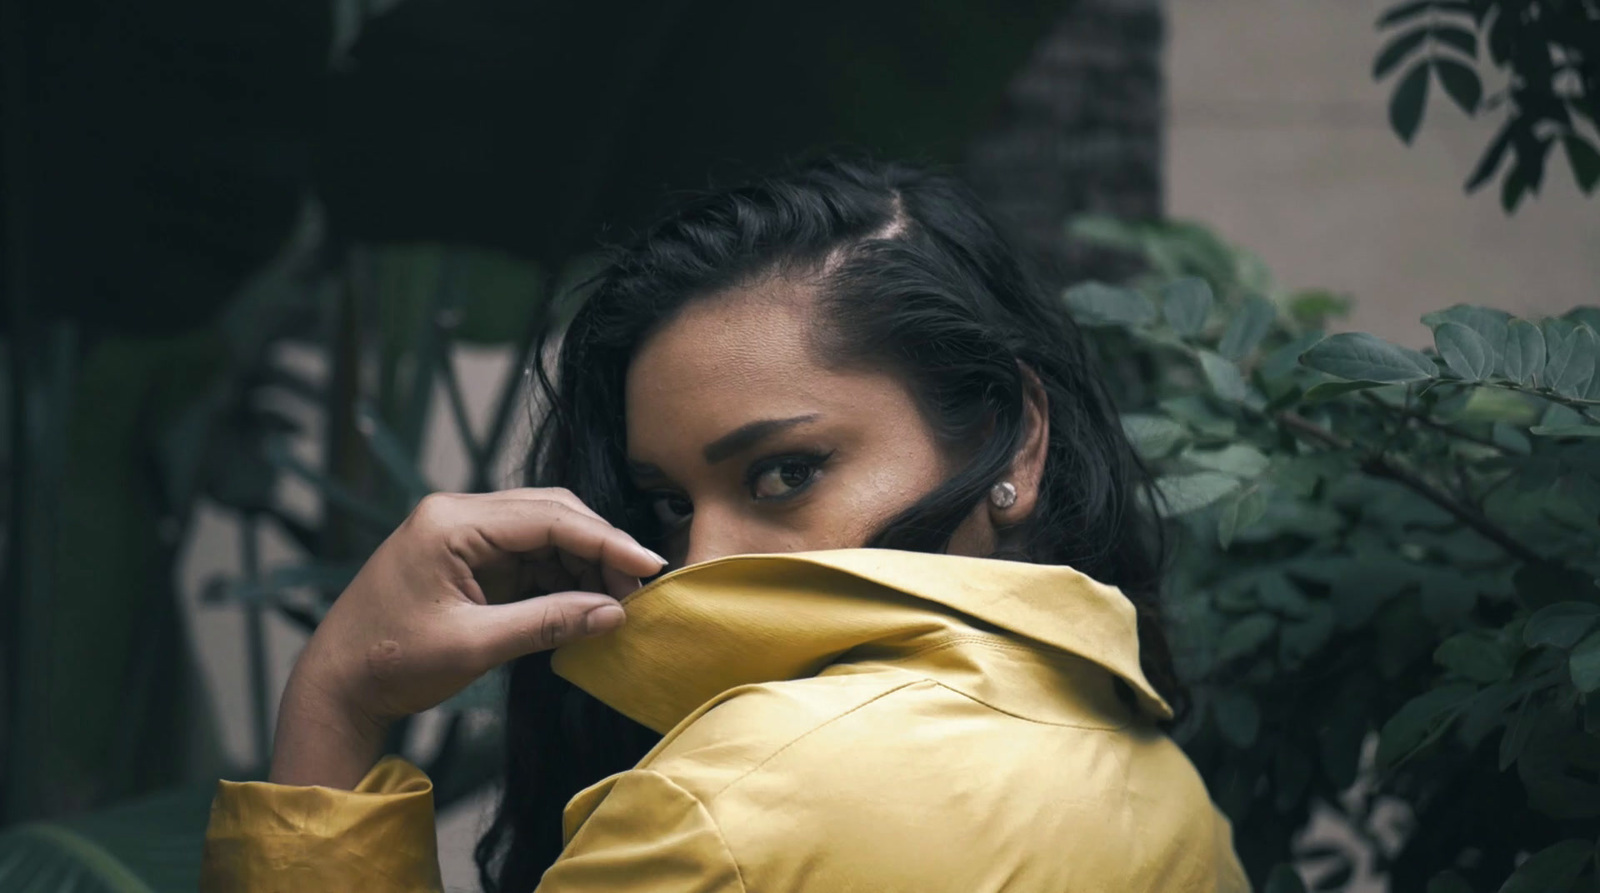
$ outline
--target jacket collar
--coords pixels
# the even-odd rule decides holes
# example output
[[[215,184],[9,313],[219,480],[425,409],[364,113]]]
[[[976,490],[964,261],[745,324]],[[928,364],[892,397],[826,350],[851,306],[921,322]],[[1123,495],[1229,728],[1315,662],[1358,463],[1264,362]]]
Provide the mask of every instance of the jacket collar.
[[[671,729],[704,703],[737,686],[812,676],[853,649],[919,639],[950,626],[951,614],[1035,650],[1065,652],[1096,664],[1128,683],[1144,712],[1161,719],[1172,718],[1172,710],[1141,672],[1134,606],[1117,589],[1097,582],[1069,567],[880,549],[851,549],[771,555],[731,556],[686,567],[664,575],[624,599],[628,622],[615,633],[562,646],[553,656],[554,671],[623,714],[661,733]]]

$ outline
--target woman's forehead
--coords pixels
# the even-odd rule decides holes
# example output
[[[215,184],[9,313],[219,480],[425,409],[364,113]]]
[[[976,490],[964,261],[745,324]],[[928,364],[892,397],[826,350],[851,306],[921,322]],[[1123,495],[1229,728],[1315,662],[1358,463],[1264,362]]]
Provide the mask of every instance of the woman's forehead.
[[[833,368],[821,360],[813,346],[813,302],[802,294],[786,296],[769,291],[762,293],[730,293],[692,303],[642,345],[628,371],[625,399],[630,440],[670,438],[688,441],[714,437],[757,419],[811,415],[835,421],[861,414],[899,414],[910,402],[904,388],[891,375]]]

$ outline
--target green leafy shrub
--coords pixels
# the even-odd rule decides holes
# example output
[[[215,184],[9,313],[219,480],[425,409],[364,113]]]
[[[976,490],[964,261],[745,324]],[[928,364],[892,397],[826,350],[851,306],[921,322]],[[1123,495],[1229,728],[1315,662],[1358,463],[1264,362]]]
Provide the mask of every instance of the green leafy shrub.
[[[1175,731],[1235,824],[1236,842],[1253,878],[1273,891],[1300,887],[1280,863],[1297,862],[1322,890],[1346,886],[1366,850],[1396,891],[1593,890],[1597,881],[1596,831],[1600,829],[1600,527],[1600,311],[1584,307],[1557,318],[1524,321],[1494,309],[1458,305],[1423,317],[1435,335],[1432,350],[1418,351],[1362,333],[1324,334],[1323,324],[1347,305],[1337,295],[1276,289],[1260,262],[1188,224],[1133,226],[1088,219],[1074,233],[1145,254],[1154,272],[1126,288],[1091,282],[1070,288],[1064,297],[1097,342],[1124,405],[1126,429],[1158,475],[1163,510],[1182,531],[1166,606],[1181,672],[1192,685],[1192,707]],[[1306,846],[1299,838],[1315,814],[1342,824],[1356,845]]]

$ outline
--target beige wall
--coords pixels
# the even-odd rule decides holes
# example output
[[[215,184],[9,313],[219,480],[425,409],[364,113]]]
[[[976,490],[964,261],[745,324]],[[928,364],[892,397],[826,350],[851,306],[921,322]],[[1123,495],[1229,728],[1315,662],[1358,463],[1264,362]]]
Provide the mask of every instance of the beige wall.
[[[1485,304],[1534,315],[1561,312],[1578,303],[1600,303],[1600,198],[1586,199],[1578,192],[1564,156],[1550,159],[1543,196],[1524,203],[1513,218],[1503,215],[1495,185],[1468,197],[1461,187],[1496,128],[1497,117],[1469,121],[1434,87],[1417,142],[1408,148],[1387,128],[1388,83],[1373,83],[1369,70],[1380,41],[1373,22],[1390,4],[1384,0],[1167,0],[1169,126],[1166,162],[1169,214],[1213,223],[1227,239],[1260,252],[1285,285],[1326,287],[1353,295],[1359,303],[1349,325],[1413,343],[1427,343],[1429,333],[1416,320],[1424,312],[1460,302]]]

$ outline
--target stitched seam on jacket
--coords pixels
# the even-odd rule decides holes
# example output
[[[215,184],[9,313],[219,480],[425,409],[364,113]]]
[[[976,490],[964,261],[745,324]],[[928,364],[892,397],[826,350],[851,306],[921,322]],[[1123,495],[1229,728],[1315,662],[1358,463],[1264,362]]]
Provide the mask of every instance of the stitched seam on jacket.
[[[1087,730],[1118,731],[1128,728],[1134,724],[1133,716],[1118,725],[1091,724],[1048,721],[1010,711],[969,693],[955,688],[931,676],[906,666],[896,666],[902,671],[915,674],[923,679],[999,713],[1032,723],[1054,727],[1075,728]],[[1009,642],[999,637],[980,635],[960,635],[917,650],[903,657],[874,662],[889,665],[898,665],[915,658],[963,644],[976,643],[995,650],[1037,655],[1038,649]],[[1087,658],[1077,658],[1109,673],[1116,679],[1115,674]]]
[[[663,773],[649,769],[637,770],[659,779],[675,792],[689,799],[704,817],[715,834],[735,872],[740,891],[748,891],[741,865],[733,852],[714,815],[702,800]]]
[[[836,722],[890,695],[909,687],[933,681],[917,675],[917,677],[896,685],[844,710],[813,726],[769,754],[758,763],[740,774],[714,793],[707,796],[708,801],[716,799],[800,742]]]
[[[1089,724],[1065,722],[1054,722],[1016,713],[1000,707],[966,692],[962,691],[931,677],[923,677],[928,681],[946,690],[982,706],[994,712],[1030,723],[1051,727],[1079,729],[1085,731],[1108,732],[1121,732],[1133,725],[1131,720],[1118,725]]]

